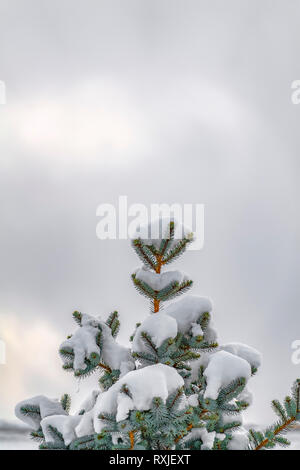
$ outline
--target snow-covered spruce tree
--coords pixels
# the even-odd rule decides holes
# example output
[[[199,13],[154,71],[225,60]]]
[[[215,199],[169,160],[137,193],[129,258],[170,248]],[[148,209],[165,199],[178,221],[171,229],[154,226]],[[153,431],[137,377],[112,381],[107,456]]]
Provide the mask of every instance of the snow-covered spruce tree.
[[[264,431],[246,430],[242,424],[241,414],[251,403],[251,394],[247,388],[249,379],[256,373],[260,363],[260,354],[251,347],[238,343],[232,343],[219,346],[216,341],[216,335],[211,323],[212,303],[207,297],[186,296],[179,300],[169,303],[173,299],[189,290],[193,282],[178,270],[165,270],[166,266],[177,259],[194,239],[184,228],[172,221],[161,219],[150,226],[152,235],[142,236],[140,232],[133,241],[133,247],[143,264],[132,276],[133,284],[151,303],[151,314],[141,323],[136,325],[130,349],[120,345],[116,340],[119,328],[118,313],[114,312],[105,320],[75,311],[72,316],[79,327],[61,346],[59,351],[63,361],[63,368],[74,373],[75,377],[81,379],[94,372],[100,373],[99,389],[93,391],[75,414],[70,415],[70,397],[64,394],[60,401],[41,396],[25,400],[16,406],[16,415],[32,427],[31,437],[41,441],[40,449],[141,449],[185,449],[208,450],[243,449],[256,450],[290,444],[283,435],[300,417],[300,379],[295,382],[290,396],[286,397],[283,404],[274,399],[272,405],[279,419]],[[163,230],[163,236],[157,237],[158,230]]]

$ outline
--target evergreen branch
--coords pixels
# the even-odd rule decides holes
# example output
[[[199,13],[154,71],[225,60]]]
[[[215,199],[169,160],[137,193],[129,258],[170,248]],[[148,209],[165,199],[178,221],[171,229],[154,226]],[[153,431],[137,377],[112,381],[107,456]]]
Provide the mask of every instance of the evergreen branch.
[[[170,295],[178,288],[179,284],[178,282],[172,282],[172,283],[168,285],[159,291],[158,292],[156,298],[159,300],[167,300],[169,296]]]
[[[146,345],[150,347],[152,350],[157,356],[157,349],[155,345],[152,341],[150,336],[145,332],[141,332],[141,335],[142,339]]]
[[[110,423],[114,423],[115,425],[116,421],[115,416],[113,414],[103,413],[103,412],[98,416],[98,420],[99,419],[103,421],[106,421]]]
[[[178,365],[181,362],[187,361],[194,360],[198,359],[200,356],[199,354],[195,353],[192,351],[187,351],[185,352],[180,354],[179,357],[177,354],[174,358],[175,362],[174,366]]]
[[[112,334],[113,337],[116,337],[119,331],[120,327],[120,322],[118,318],[118,313],[117,311],[113,311],[109,316],[106,322],[106,324],[110,327]]]
[[[38,442],[43,442],[44,440],[44,435],[42,431],[42,430],[41,426],[37,431],[32,431],[30,434],[31,439],[32,439]]]
[[[154,364],[158,363],[158,361],[157,356],[152,355],[152,354],[141,352],[133,352],[132,354],[133,358],[138,359],[148,364]]]
[[[147,247],[150,251],[152,255],[156,257],[156,256],[160,254],[159,250],[157,250],[157,249],[153,244],[151,245],[147,245]]]
[[[67,448],[67,447],[64,443],[60,441],[55,441],[57,442],[43,442],[39,447],[40,450],[66,450]]]
[[[286,413],[281,404],[278,400],[273,400],[271,403],[272,407],[274,411],[279,417],[282,421],[284,421],[288,418],[287,417]]]
[[[187,239],[189,238],[185,238],[181,240],[180,240],[175,247],[169,250],[165,255],[162,260],[163,264],[168,264],[183,254],[186,249],[186,246],[193,240]]]
[[[95,438],[96,440],[95,434],[90,435],[84,436],[74,440],[70,445],[70,450],[90,450],[94,448],[95,446]]]
[[[203,350],[207,352],[209,352],[218,347],[220,345],[216,342],[212,343],[209,343],[205,342],[201,344],[201,350]]]
[[[242,377],[233,381],[228,385],[220,390],[217,400],[218,406],[222,405],[227,402],[227,403],[238,396],[243,390],[245,388],[246,380],[246,379]]]
[[[147,284],[137,278],[135,274],[132,274],[132,278],[135,288],[144,296],[151,299],[156,299],[157,293],[157,291],[155,291]]]
[[[182,397],[183,393],[183,389],[181,386],[175,393],[169,397],[168,398],[167,403],[167,407],[169,411],[171,411],[173,407],[174,407],[178,400],[178,399]]]
[[[66,364],[62,367],[67,370],[71,368],[75,371],[74,372],[75,377],[81,379],[90,376],[96,369],[98,365],[97,363],[93,363],[88,359],[86,357],[85,361],[86,367],[85,369],[80,369],[74,370],[73,368],[73,364]]]
[[[22,406],[20,409],[21,413],[25,416],[30,416],[35,418],[37,417],[41,417],[40,409],[38,406],[27,404],[29,405]]]
[[[81,326],[82,316],[82,314],[78,311],[74,311],[72,315],[73,317],[73,318],[78,325]]]
[[[60,401],[63,409],[69,414],[71,406],[71,396],[68,394],[64,394],[61,399]]]
[[[289,396],[285,398],[285,411],[282,406],[277,400],[273,400],[272,404],[273,408],[280,418],[280,421],[266,431],[264,435],[262,433],[250,430],[250,435],[253,440],[255,444],[254,450],[259,450],[265,447],[273,447],[277,443],[281,444],[281,439],[278,439],[278,435],[291,429],[291,425],[295,422],[299,420],[300,415],[299,402],[299,398],[300,380],[297,379],[292,389],[293,398]],[[285,440],[282,440],[283,445],[287,445],[286,444]]]
[[[177,444],[179,440],[180,440],[184,437],[185,437],[186,434],[187,433],[190,432],[193,427],[193,425],[191,424],[189,424],[186,429],[186,431],[187,432],[183,434],[180,435],[175,438],[174,443]]]
[[[281,446],[286,447],[290,445],[291,444],[289,440],[281,436],[277,436],[274,438],[274,442],[279,444]]]
[[[96,336],[96,343],[100,350],[101,351],[103,347],[102,341],[103,341],[102,333],[102,329],[100,325],[99,327],[98,325],[99,331]]]
[[[193,282],[192,280],[189,280],[185,281],[180,284],[177,282],[175,282],[158,292],[157,297],[160,301],[163,301],[170,300],[182,294],[192,287]]]
[[[209,324],[210,320],[211,317],[209,312],[204,312],[201,316],[197,323],[199,323],[203,332],[206,330]]]
[[[145,250],[145,246],[142,242],[140,238],[139,239],[133,240],[132,245],[142,262],[147,266],[148,266],[155,271],[156,269],[155,262],[153,256],[149,256],[146,252]]]
[[[74,353],[73,349],[69,347],[65,347],[60,349],[59,348],[59,353],[63,359],[70,359],[68,360],[73,361],[75,356]]]
[[[62,433],[59,432],[56,427],[52,426],[53,425],[48,425],[48,430],[52,436],[54,440],[59,442],[60,443],[64,444],[64,439]]]
[[[276,428],[274,432],[274,436],[276,436],[287,429],[296,419],[295,417],[291,418],[290,418],[287,420],[282,424]],[[254,450],[259,450],[267,446],[267,445],[270,441],[270,439],[268,438],[266,438],[260,442],[255,448]]]
[[[292,395],[296,403],[297,414],[299,411],[300,413],[300,379],[297,379],[294,383],[292,387]]]
[[[174,221],[171,221],[169,225],[168,233],[166,238],[162,239],[159,250],[161,257],[163,257],[168,248],[170,244],[173,240],[174,239],[175,225]]]
[[[130,398],[132,399],[132,395],[127,385],[125,384],[124,383],[120,391],[120,392],[125,394]]]

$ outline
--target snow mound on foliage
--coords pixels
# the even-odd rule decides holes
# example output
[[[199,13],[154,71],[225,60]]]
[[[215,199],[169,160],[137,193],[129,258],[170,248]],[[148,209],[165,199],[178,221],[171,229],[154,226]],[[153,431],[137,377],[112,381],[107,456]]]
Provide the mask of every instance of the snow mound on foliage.
[[[185,238],[195,240],[195,237],[190,228],[182,224],[172,217],[158,217],[160,218],[153,219],[148,223],[138,225],[135,230],[135,231],[131,233],[131,237],[134,241],[136,239],[140,239],[144,244],[149,246],[154,245],[158,249],[160,248],[161,240],[164,239],[168,239],[170,236],[170,222],[173,221],[175,225],[174,239],[169,243],[169,249],[178,243],[178,240]]]
[[[171,270],[163,272],[159,274],[149,270],[143,266],[137,269],[135,273],[136,279],[140,280],[150,286],[153,290],[158,291],[163,289],[172,284],[177,283],[181,284],[183,282],[189,280],[188,276],[178,270]]]
[[[238,399],[239,401],[243,401],[248,403],[250,406],[253,402],[253,393],[247,388],[249,387],[245,387],[241,393],[239,394]]]
[[[74,370],[85,370],[87,366],[85,363],[85,359],[90,357],[93,353],[99,355],[100,351],[99,347],[96,342],[96,338],[99,331],[92,326],[87,325],[80,328],[72,335],[72,337],[63,342],[60,347],[61,349],[65,349],[69,348],[73,350],[74,354],[74,358],[73,365]]]
[[[77,437],[81,437],[95,433],[94,424],[94,419],[95,421],[94,414],[94,409],[91,409],[91,410],[85,413],[81,416],[81,419],[75,430],[76,434]]]
[[[56,399],[51,399],[43,395],[39,395],[26,400],[24,400],[18,403],[15,408],[15,415],[21,420],[25,423],[29,425],[31,429],[38,430],[40,426],[41,420],[46,417],[54,415],[67,415],[60,402]],[[24,415],[21,410],[24,407],[29,407],[31,406],[39,408],[39,414],[30,414]]]
[[[185,334],[189,333],[193,336],[204,335],[207,342],[214,342],[216,339],[216,332],[212,327],[210,321],[204,332],[198,322],[203,313],[212,311],[212,304],[209,298],[195,296],[188,296],[170,304],[161,312],[153,314],[145,319],[136,331],[133,342],[132,351],[139,352],[146,349],[141,337],[142,332],[147,332],[157,347],[161,345],[166,338],[175,338],[178,332]]]
[[[104,363],[108,365],[112,369],[121,370],[121,376],[134,368],[134,362],[130,353],[130,349],[119,344],[113,337],[109,326],[98,317],[93,317],[86,314],[82,314],[81,321],[81,325],[72,336],[61,344],[60,349],[66,349],[71,348],[74,353],[74,362],[73,366],[74,370],[85,370],[87,366],[85,362],[85,358],[89,359],[91,354],[96,354],[101,357]],[[99,347],[96,341],[97,336],[101,332],[102,344],[102,348]],[[64,362],[68,362],[68,359],[63,358]]]
[[[216,435],[216,431],[208,432],[206,428],[202,428],[200,429],[199,430],[199,436],[201,439],[203,444],[202,445],[202,450],[211,450],[213,447]]]
[[[251,375],[251,367],[247,361],[226,351],[218,351],[210,356],[208,364],[204,372],[204,376],[206,377],[207,385],[204,396],[206,398],[217,399],[220,389],[228,385],[233,381],[239,378],[245,378],[247,382]]]
[[[137,329],[133,341],[132,346],[132,350],[135,352],[145,351],[145,345],[141,336],[141,333],[145,332],[150,336],[153,342],[158,349],[164,341],[169,338],[175,338],[177,334],[177,323],[175,319],[165,314],[160,312],[152,315],[146,318]]]
[[[229,443],[227,447],[228,450],[247,450],[249,445],[248,431],[243,428],[241,428],[237,431],[236,431],[232,434],[232,438]]]
[[[98,397],[101,392],[100,390],[93,390],[81,404],[81,405],[79,408],[78,413],[79,413],[83,412],[81,411],[88,412],[94,407]]]
[[[183,440],[187,442],[191,439],[201,439],[202,443],[201,450],[212,450],[214,445],[215,439],[224,440],[226,434],[218,433],[214,432],[216,431],[208,432],[206,428],[199,428],[197,429],[192,429],[191,431]],[[242,427],[238,430],[232,432],[232,438],[227,446],[228,450],[247,450],[249,441],[247,431]]]
[[[124,376],[108,390],[99,396],[94,411],[94,427],[96,432],[100,432],[104,425],[97,417],[103,413],[116,415],[116,420],[121,421],[127,418],[130,410],[149,410],[152,406],[153,398],[159,397],[165,402],[168,396],[176,390],[184,385],[184,381],[174,368],[161,364],[155,364],[128,373]],[[132,396],[120,391],[125,384]]]
[[[45,418],[41,421],[41,425],[44,436],[47,443],[55,442],[56,440],[51,430],[50,426],[55,427],[62,436],[64,440],[65,445],[69,445],[76,437],[75,428],[80,421],[82,417],[78,415],[72,416],[65,416],[61,415],[59,416],[49,416]]]
[[[189,295],[179,300],[174,302],[169,305],[164,309],[164,313],[176,319],[178,326],[178,330],[182,333],[188,333],[191,328],[197,321],[201,316],[204,312],[211,312],[213,307],[210,298],[202,297],[194,295]]]
[[[211,450],[213,447],[216,435],[218,438],[218,436],[215,431],[210,432],[206,431],[208,430],[204,427],[200,428],[195,428],[190,431],[183,439],[183,442],[187,442],[187,443],[191,440],[201,440],[202,442],[201,450]]]
[[[260,367],[262,358],[260,353],[257,350],[250,346],[246,345],[242,343],[235,342],[231,342],[221,346],[220,349],[240,357],[246,360],[253,367],[258,368]]]

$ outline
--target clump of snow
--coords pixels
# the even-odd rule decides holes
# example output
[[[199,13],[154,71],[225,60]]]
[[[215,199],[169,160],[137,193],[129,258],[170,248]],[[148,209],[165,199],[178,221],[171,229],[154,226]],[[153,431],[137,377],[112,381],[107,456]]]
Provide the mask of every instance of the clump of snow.
[[[234,422],[238,422],[240,426],[243,424],[243,418],[242,414],[234,414],[228,413],[230,414],[224,413],[222,413],[222,420],[224,424],[228,424]],[[239,398],[240,400],[240,396],[239,394]]]
[[[96,403],[98,398],[101,394],[100,390],[94,390],[80,406],[79,412],[85,411],[83,415],[81,415],[81,419],[76,427],[75,432],[77,437],[81,437],[87,435],[93,434],[95,432],[94,427],[94,407]]]
[[[74,353],[74,362],[73,367],[75,371],[80,370],[85,370],[87,366],[85,362],[85,358],[89,359],[91,354],[96,354],[112,369],[119,369],[122,375],[135,368],[134,362],[130,353],[130,349],[123,346],[116,342],[112,335],[109,326],[98,317],[93,317],[86,314],[82,314],[81,325],[72,336],[61,344],[60,349],[72,349]],[[99,331],[102,335],[102,347],[101,351],[96,341]],[[62,356],[63,360],[68,364],[68,359]]]
[[[178,331],[182,333],[188,333],[191,328],[197,321],[203,313],[212,311],[212,301],[208,298],[194,295],[190,295],[172,303],[165,308],[164,313],[176,319],[178,326]]]
[[[108,390],[100,395],[94,409],[94,427],[96,432],[100,432],[104,425],[97,417],[103,413],[107,413],[116,415],[116,420],[119,421],[126,419],[130,410],[147,410],[151,408],[153,397],[159,397],[165,402],[168,396],[176,390],[184,385],[184,381],[174,368],[161,364],[155,364],[128,373],[120,379]],[[125,384],[130,392],[130,397],[120,390]]]
[[[18,418],[22,421],[30,426],[33,430],[38,430],[40,426],[41,420],[48,416],[57,415],[67,415],[60,402],[56,399],[51,399],[43,395],[39,395],[26,400],[22,401],[16,405],[15,409],[15,413]],[[39,409],[39,414],[23,414],[21,410],[31,406],[35,407]]]
[[[202,428],[194,428],[183,438],[183,442],[187,442],[192,439],[193,440],[198,440],[198,439],[202,441],[202,444],[201,449],[204,450],[211,450],[213,447],[216,435],[215,431],[210,432],[209,433],[205,427],[200,427]]]
[[[232,434],[232,438],[227,446],[228,451],[229,450],[246,450],[248,449],[249,441],[247,429],[241,428],[240,429],[236,431]]]
[[[220,389],[221,388],[228,385],[233,381],[239,378],[245,378],[247,382],[251,375],[251,367],[247,361],[226,351],[218,351],[210,356],[208,364],[204,372],[204,376],[206,377],[207,385],[204,396],[206,398],[217,399]]]
[[[199,436],[201,439],[203,444],[202,445],[202,450],[211,450],[213,447],[216,435],[216,433],[215,431],[209,432],[205,429],[207,428],[201,428],[199,431]]]
[[[156,313],[148,317],[137,329],[134,337],[132,349],[137,352],[141,351],[145,349],[141,336],[142,331],[148,333],[152,338],[158,348],[166,338],[175,338],[178,332],[185,334],[189,333],[193,336],[204,336],[205,340],[213,343],[216,339],[216,331],[212,328],[211,323],[203,331],[198,321],[203,314],[212,310],[212,304],[209,298],[195,296],[187,296],[168,305],[162,312]]]
[[[154,291],[159,291],[170,285],[174,283],[178,283],[180,284],[185,281],[187,281],[190,279],[185,274],[178,270],[170,270],[163,272],[159,274],[147,269],[144,265],[136,270],[135,275],[137,279],[145,283],[151,287]]]
[[[240,401],[244,401],[251,405],[253,401],[253,393],[247,388],[249,387],[245,387],[241,393],[240,393],[238,398],[239,400]]]
[[[93,390],[89,396],[84,400],[79,408],[78,413],[82,412],[84,410],[85,412],[89,412],[94,406],[100,393],[101,393],[100,390]]]
[[[89,325],[86,325],[76,330],[72,337],[63,342],[60,347],[61,349],[65,349],[69,348],[73,350],[74,354],[74,359],[73,366],[74,370],[85,370],[87,366],[85,363],[85,359],[90,357],[93,353],[100,355],[100,351],[99,347],[96,342],[96,338],[99,330],[94,327]]]
[[[47,443],[55,442],[57,440],[51,431],[50,426],[56,428],[59,433],[61,433],[64,440],[65,445],[69,445],[76,437],[75,429],[81,419],[80,415],[70,416],[57,415],[55,416],[49,416],[45,418],[41,421],[41,425],[44,436]]]
[[[154,245],[158,249],[160,248],[161,240],[164,239],[168,239],[170,236],[170,222],[173,221],[175,225],[174,238],[169,244],[169,248],[171,248],[179,242],[177,241],[186,238],[187,238],[195,241],[195,237],[192,231],[189,227],[185,226],[172,217],[161,217],[150,220],[150,223],[141,224],[136,227],[135,231],[132,231],[130,235],[133,240],[140,238],[143,243],[149,246]]]
[[[188,403],[190,406],[195,407],[199,406],[198,394],[193,394],[188,397]]]
[[[168,338],[175,338],[177,334],[177,323],[175,319],[161,312],[160,312],[147,317],[136,330],[132,345],[132,350],[135,352],[140,352],[145,350],[145,345],[141,336],[141,333],[145,332],[150,336],[153,342],[157,348]]]
[[[201,324],[196,323],[192,323],[191,326],[191,332],[192,336],[203,336],[203,331],[200,325]]]
[[[102,331],[103,339],[103,347],[101,352],[101,356],[106,364],[107,364],[113,369],[119,369],[121,372],[121,376],[125,374],[129,371],[134,369],[135,367],[134,361],[131,354],[130,349],[116,342],[112,335],[109,327],[104,322],[100,321]]]
[[[249,346],[242,343],[235,342],[231,342],[221,346],[220,349],[229,352],[246,360],[252,367],[259,368],[261,364],[261,355],[257,350],[252,347]]]
[[[78,425],[77,425],[75,430],[76,434],[77,437],[81,437],[95,433],[94,424],[94,408],[92,408],[92,409],[82,415]]]
[[[201,439],[202,443],[201,450],[212,450],[216,438],[221,441],[225,439],[225,433],[208,432],[206,428],[202,427],[203,428],[194,428],[183,438],[183,442],[187,442],[192,439],[194,440]],[[227,446],[228,450],[247,450],[249,441],[247,431],[242,427],[232,432],[232,438]],[[232,422],[232,416],[231,419]]]

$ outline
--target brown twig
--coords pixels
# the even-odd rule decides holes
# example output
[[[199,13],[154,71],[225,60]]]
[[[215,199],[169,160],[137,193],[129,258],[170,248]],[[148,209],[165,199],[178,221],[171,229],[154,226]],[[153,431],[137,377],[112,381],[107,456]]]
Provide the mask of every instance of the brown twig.
[[[274,431],[274,435],[280,434],[279,433],[293,422],[297,419],[294,417],[292,417],[284,423]],[[269,439],[267,438],[263,440],[254,450],[259,450],[265,446],[269,441]]]
[[[102,363],[99,363],[98,366],[104,369],[108,372],[111,373],[112,371],[110,367]]]
[[[161,270],[161,268],[163,264],[162,256],[158,254],[156,256],[156,261],[155,272],[158,274],[160,274]],[[160,304],[160,300],[156,299],[154,299],[154,313],[158,313],[159,312]]]
[[[133,450],[134,448],[134,442],[135,444],[134,436],[134,432],[136,431],[130,431],[129,433],[131,448],[130,446],[130,450]]]

